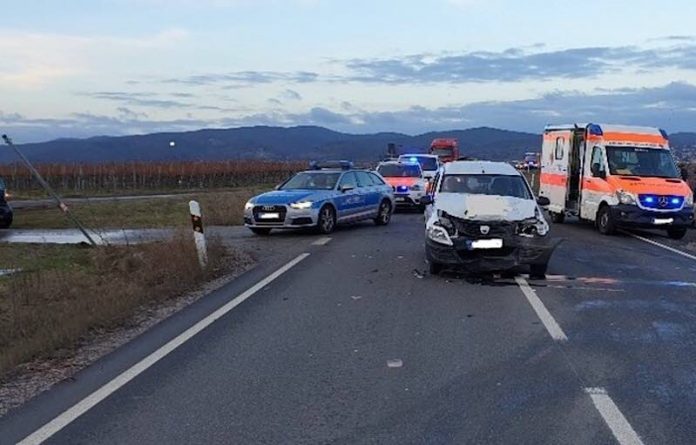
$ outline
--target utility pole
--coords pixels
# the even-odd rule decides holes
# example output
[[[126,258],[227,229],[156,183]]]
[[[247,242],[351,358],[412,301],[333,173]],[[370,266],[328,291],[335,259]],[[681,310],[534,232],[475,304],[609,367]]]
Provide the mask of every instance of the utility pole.
[[[2,138],[7,145],[12,148],[25,165],[30,171],[34,177],[50,196],[55,200],[58,207],[73,223],[82,233],[87,239],[92,246],[96,246],[97,244],[76,216],[71,213],[69,208],[61,199],[19,149],[18,149],[7,135],[3,134]]]

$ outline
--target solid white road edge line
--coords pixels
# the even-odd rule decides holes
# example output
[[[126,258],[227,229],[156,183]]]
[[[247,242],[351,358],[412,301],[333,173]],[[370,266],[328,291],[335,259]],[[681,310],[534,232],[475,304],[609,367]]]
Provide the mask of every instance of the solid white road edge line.
[[[680,250],[660,243],[655,241],[626,231],[622,231],[622,233],[630,235],[630,236],[645,242],[656,246],[677,254],[696,261],[696,256],[687,253]]]
[[[331,241],[331,237],[323,237],[311,243],[313,245],[318,246],[322,246],[327,244]]]
[[[173,351],[240,304],[309,256],[309,253],[303,253],[274,272],[203,319],[140,361],[58,416],[18,443],[18,445],[40,444],[52,436],[113,393]]]
[[[530,287],[528,283],[523,277],[517,276],[515,280],[539,318],[542,322],[553,339],[559,341],[567,341],[568,339],[566,335],[556,321],[536,294],[535,290]]]
[[[590,395],[593,403],[606,423],[609,427],[617,441],[622,445],[642,445],[643,443],[638,435],[626,419],[604,388],[585,388],[585,392]]]

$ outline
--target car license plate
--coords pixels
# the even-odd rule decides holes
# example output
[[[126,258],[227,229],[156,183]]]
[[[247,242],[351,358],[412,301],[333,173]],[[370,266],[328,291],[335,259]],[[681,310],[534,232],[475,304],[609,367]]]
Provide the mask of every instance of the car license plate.
[[[660,225],[669,224],[673,223],[674,219],[672,218],[655,218],[654,220],[654,224],[656,225]]]
[[[497,249],[503,247],[503,239],[487,239],[485,240],[475,240],[471,242],[471,249]]]
[[[276,212],[277,213],[263,213],[259,214],[259,219],[278,219],[280,218],[280,214]]]
[[[403,197],[396,197],[395,200],[397,202],[404,202],[405,200],[405,198]]]

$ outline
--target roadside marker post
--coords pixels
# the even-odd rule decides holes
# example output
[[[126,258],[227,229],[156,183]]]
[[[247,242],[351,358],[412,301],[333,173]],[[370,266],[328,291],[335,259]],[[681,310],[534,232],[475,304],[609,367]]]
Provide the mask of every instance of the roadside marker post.
[[[7,135],[3,134],[2,138],[7,145],[12,148],[25,165],[30,171],[34,177],[50,196],[55,200],[58,207],[72,222],[82,233],[92,246],[98,245],[77,217],[70,212],[69,208],[61,199],[57,194],[44,179],[31,163],[24,155],[14,144],[12,140]]]
[[[189,202],[189,207],[194,235],[194,239],[199,261],[201,268],[206,268],[208,263],[207,248],[204,232],[200,204],[196,201],[193,200]]]

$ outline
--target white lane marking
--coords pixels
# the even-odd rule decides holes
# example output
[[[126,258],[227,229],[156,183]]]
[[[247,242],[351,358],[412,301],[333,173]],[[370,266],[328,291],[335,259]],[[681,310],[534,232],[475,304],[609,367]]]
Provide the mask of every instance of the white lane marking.
[[[568,339],[566,335],[553,317],[536,294],[535,290],[530,287],[528,283],[523,277],[517,276],[515,280],[540,319],[553,339],[559,341],[567,341]]]
[[[622,231],[622,233],[627,234],[632,237],[664,249],[677,254],[696,261],[696,256],[690,254],[655,241],[626,231]]]
[[[642,445],[643,442],[608,394],[604,388],[585,388],[585,392],[590,395],[594,405],[601,415],[604,420],[611,430],[618,443],[622,445]]]
[[[318,246],[322,246],[327,244],[331,241],[331,237],[323,237],[311,243],[313,245]]]
[[[309,253],[303,253],[277,270],[200,321],[113,379],[18,443],[18,445],[40,444],[52,436],[113,393],[206,328],[240,304],[309,256]]]

